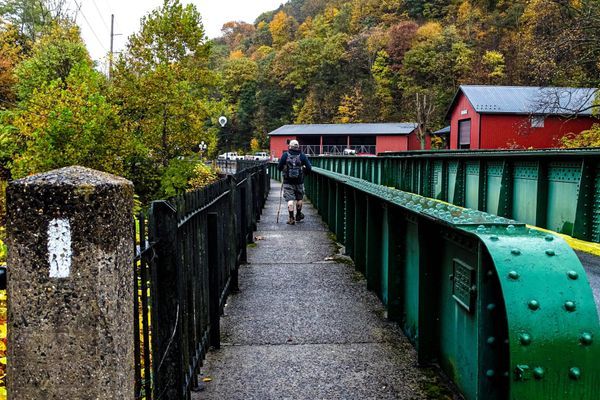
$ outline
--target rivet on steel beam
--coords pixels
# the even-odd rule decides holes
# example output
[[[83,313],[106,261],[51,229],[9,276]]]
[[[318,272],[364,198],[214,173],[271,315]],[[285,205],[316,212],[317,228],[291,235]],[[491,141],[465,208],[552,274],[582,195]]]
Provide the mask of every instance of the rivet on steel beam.
[[[575,367],[574,367],[569,370],[569,375],[571,379],[575,380],[579,380],[581,376],[581,372],[579,368]]]
[[[593,337],[592,334],[586,332],[581,335],[580,340],[581,344],[587,346],[591,345],[593,341]]]
[[[567,311],[572,312],[576,310],[576,306],[574,302],[572,301],[566,301],[564,305],[564,306]]]
[[[490,336],[487,340],[487,344],[491,346],[495,344],[496,340],[496,338],[492,336]]]
[[[534,310],[534,311],[539,309],[540,306],[538,301],[534,300],[531,300],[528,304],[529,309]]]
[[[545,240],[549,242],[555,241],[553,240],[555,239],[554,236],[550,235],[546,235],[548,236],[545,236]]]
[[[495,235],[493,236],[492,237],[491,235],[490,240],[494,241],[498,241],[499,239],[499,237]]]
[[[543,379],[545,371],[544,370],[542,367],[537,367],[533,369],[533,375],[535,378],[535,379],[539,380]]]
[[[520,250],[515,248],[516,249],[512,249],[511,252],[511,254],[517,256],[521,254],[521,251]]]
[[[514,271],[510,271],[508,275],[509,278],[513,280],[518,280],[520,276],[518,272]]]
[[[575,271],[568,271],[567,274],[569,278],[573,280],[577,280],[579,277],[578,273]]]
[[[487,310],[490,311],[490,312],[495,310],[496,306],[496,304],[492,303],[491,303],[487,305]]]
[[[532,340],[531,336],[530,335],[526,333],[522,333],[519,337],[519,340],[522,345],[527,346],[531,344]]]
[[[555,256],[555,254],[556,254],[554,250],[550,249],[546,250],[545,253],[549,256]]]
[[[487,378],[491,379],[492,378],[495,376],[495,371],[491,369],[490,369],[486,371],[486,374]]]

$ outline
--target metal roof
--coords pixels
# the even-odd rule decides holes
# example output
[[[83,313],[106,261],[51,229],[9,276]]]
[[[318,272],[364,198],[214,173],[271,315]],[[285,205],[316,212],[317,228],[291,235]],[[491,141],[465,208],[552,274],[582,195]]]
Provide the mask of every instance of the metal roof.
[[[461,93],[465,95],[473,107],[478,113],[489,114],[512,114],[565,115],[580,115],[591,116],[598,89],[594,88],[539,87],[511,86],[494,86],[462,85],[448,110],[447,118],[450,118],[450,113]]]
[[[450,134],[451,130],[451,126],[447,126],[437,131],[433,132],[433,134],[437,135]]]
[[[358,123],[354,124],[320,124],[298,125],[285,125],[270,133],[269,136],[299,136],[322,135],[408,135],[414,131],[417,127],[417,123]]]

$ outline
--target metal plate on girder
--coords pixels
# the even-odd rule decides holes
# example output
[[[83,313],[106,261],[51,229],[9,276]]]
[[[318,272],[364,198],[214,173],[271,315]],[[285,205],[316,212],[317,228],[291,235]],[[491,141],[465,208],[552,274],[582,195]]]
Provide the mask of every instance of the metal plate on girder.
[[[475,269],[457,259],[453,259],[453,297],[457,302],[460,305],[470,313],[473,309],[475,296],[474,296],[476,285],[476,273]]]

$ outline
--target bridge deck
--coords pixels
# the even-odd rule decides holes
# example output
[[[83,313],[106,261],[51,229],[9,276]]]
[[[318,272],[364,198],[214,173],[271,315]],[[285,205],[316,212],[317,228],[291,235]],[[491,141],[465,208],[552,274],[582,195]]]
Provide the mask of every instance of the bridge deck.
[[[274,182],[259,228],[257,246],[249,250],[249,263],[240,269],[240,293],[231,297],[222,322],[222,349],[208,353],[202,376],[212,378],[193,399],[424,399],[431,398],[452,399],[452,393],[433,371],[416,367],[416,353],[396,325],[385,320],[383,307],[378,299],[366,289],[364,281],[351,266],[331,260],[337,250],[321,220],[310,204],[305,207],[306,221],[296,226],[285,225],[287,211],[283,204],[280,225],[275,222],[280,192],[278,184]]]

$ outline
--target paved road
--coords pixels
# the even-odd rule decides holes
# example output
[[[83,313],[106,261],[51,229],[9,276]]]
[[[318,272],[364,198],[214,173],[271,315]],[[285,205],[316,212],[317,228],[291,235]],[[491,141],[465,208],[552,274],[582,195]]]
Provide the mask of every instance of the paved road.
[[[194,399],[452,399],[451,391],[432,370],[416,368],[416,353],[396,325],[385,320],[383,307],[377,298],[366,289],[366,284],[351,266],[329,261],[336,250],[320,218],[311,206],[305,208],[306,222],[296,226],[285,225],[286,211],[282,212],[282,223],[276,225],[275,220],[280,188],[274,184],[259,228],[257,246],[249,251],[250,264],[242,267],[240,273],[241,292],[230,298],[222,323],[222,350],[209,352],[202,375],[212,379]]]
[[[587,272],[588,278],[590,282],[594,295],[599,316],[600,316],[600,257],[594,256],[586,253],[578,252],[577,253],[583,265]]]

